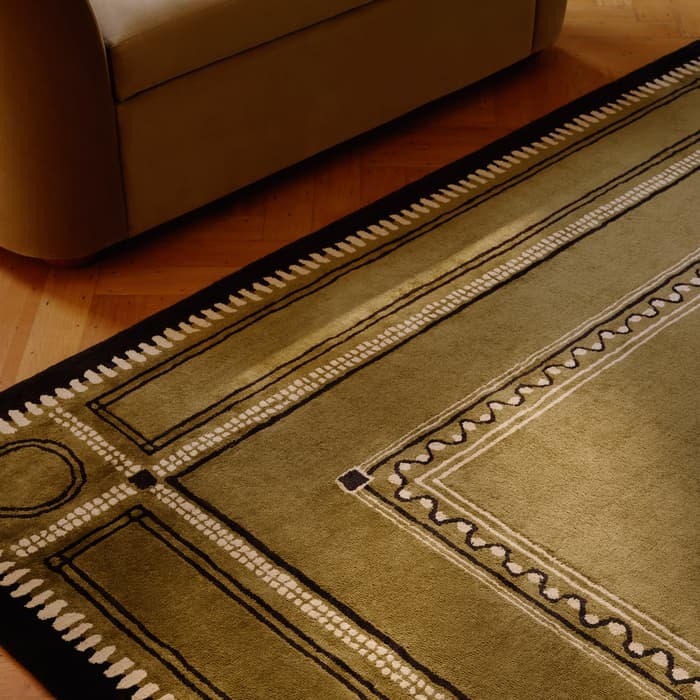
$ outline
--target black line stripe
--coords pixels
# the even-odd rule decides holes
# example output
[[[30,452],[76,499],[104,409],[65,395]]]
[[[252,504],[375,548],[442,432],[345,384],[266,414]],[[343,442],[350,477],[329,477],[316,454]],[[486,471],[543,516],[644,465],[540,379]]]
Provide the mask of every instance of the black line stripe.
[[[121,434],[144,451],[148,451],[152,447],[151,442],[148,438],[135,427],[101,405],[89,403],[88,406],[96,416],[109,424]]]
[[[436,278],[429,283],[413,290],[395,302],[389,308],[391,313],[395,313],[401,310],[410,304],[414,303],[422,296],[429,293],[441,284],[446,284],[455,279],[461,275],[476,269],[482,264],[489,261],[514,249],[525,241],[533,237],[551,225],[573,214],[573,210],[559,216],[560,211],[565,210],[565,206],[542,221],[528,227],[503,243],[509,243],[520,236],[524,233],[530,232],[530,235],[516,242],[509,246],[496,251],[493,255],[489,255],[490,251],[486,251],[459,266],[459,267]],[[147,442],[147,444],[160,449],[164,446],[170,444],[179,438],[183,432],[188,432],[204,424],[215,417],[229,410],[240,402],[235,402],[231,404],[226,403],[225,407],[211,414],[212,406],[208,407],[202,411],[192,414],[186,419],[174,425],[171,429]],[[590,198],[595,199],[594,194],[597,191],[605,193],[637,177],[636,171],[648,162],[658,157],[662,163],[664,159],[662,154],[666,154],[667,158],[686,149],[697,142],[697,137],[688,143],[668,153],[665,152],[669,149],[664,149],[631,170],[633,173],[624,179],[617,181],[612,180],[615,184],[607,183],[603,186],[596,188],[580,199],[586,199]],[[382,319],[386,309],[380,309],[363,320],[362,324],[374,318],[373,324],[375,323]],[[193,426],[187,426],[193,419],[193,417],[203,414],[208,414],[205,419]],[[280,381],[282,377],[278,377],[274,381],[260,389],[262,391],[273,383]],[[314,357],[308,358],[305,354],[303,362],[309,362],[313,361]],[[115,420],[123,424],[123,421],[116,415]],[[161,438],[169,434],[172,436],[166,440]],[[367,328],[362,328],[357,333],[364,332]],[[471,264],[477,260],[481,260],[479,264]],[[112,426],[119,430],[117,423]],[[286,374],[290,374],[295,370],[291,370]],[[347,330],[352,331],[356,326]],[[103,419],[110,421],[103,415]],[[689,137],[681,141],[687,141]],[[326,343],[329,339],[322,341]],[[356,334],[351,333],[350,337]],[[556,214],[557,218],[552,218]],[[176,430],[178,434],[173,434]],[[368,323],[368,327],[372,325]],[[334,336],[331,340],[338,336]],[[342,342],[346,342],[347,338]]]
[[[645,291],[636,298],[601,320],[596,321],[590,325],[578,335],[544,357],[534,362],[527,368],[493,390],[489,390],[465,407],[457,409],[441,422],[434,427],[427,429],[417,437],[406,443],[391,454],[366,470],[367,475],[372,475],[384,464],[392,460],[396,460],[401,453],[430,439],[432,435],[441,431],[485,401],[491,396],[495,395],[511,386],[520,379],[534,372],[573,345],[580,342],[598,328],[615,321],[623,314],[630,311],[644,300],[670,284],[674,279],[686,274],[700,264],[700,260],[695,260],[683,268],[669,275],[661,282],[655,286]],[[516,392],[527,385],[519,384],[512,390]]]
[[[556,223],[572,215],[577,210],[572,208],[564,214],[558,215],[564,210],[585,199],[589,205],[598,195],[606,193],[638,177],[640,173],[636,172],[630,176],[594,189],[578,200],[558,210],[542,221],[532,225],[504,242],[424,284],[416,287],[390,304],[379,309],[357,323],[311,347],[298,357],[282,364],[253,382],[241,387],[217,402],[200,411],[193,413],[187,418],[173,425],[169,430],[154,437],[150,441],[152,445],[161,447],[172,442],[183,434],[179,429],[186,426],[186,432],[193,430],[243,402],[255,393],[261,392],[297,371],[301,367],[315,361],[331,350],[372,327],[388,316],[402,310],[440,287],[453,281],[463,274],[477,269],[484,263],[511,251]],[[233,402],[229,402],[234,396],[262,381],[290,365],[291,369],[244,397]],[[696,138],[688,143],[667,154],[665,159],[685,150],[700,140]],[[205,419],[198,422],[193,426],[188,426],[194,419],[206,415]],[[179,435],[164,442],[164,437],[177,431]],[[315,354],[310,354],[330,342],[330,346]],[[122,423],[121,419],[111,412],[105,411]],[[626,173],[639,170],[643,163]],[[665,149],[652,157],[655,158],[669,149]],[[522,235],[531,232],[527,237]],[[644,164],[652,160],[650,157]],[[472,264],[478,260],[480,264]]]
[[[167,372],[245,329],[254,322],[279,311],[336,281],[350,272],[363,267],[389,254],[435,229],[441,224],[451,220],[485,203],[554,165],[600,141],[611,134],[639,121],[650,113],[675,101],[698,88],[699,79],[659,101],[650,104],[606,127],[592,133],[587,133],[579,140],[534,163],[517,175],[496,184],[485,193],[479,194],[453,209],[439,215],[428,224],[417,227],[399,240],[393,239],[324,273],[305,286],[288,295],[289,301],[281,300],[274,305],[261,310],[211,335],[200,343],[208,346],[201,352],[193,351],[197,344],[176,355],[156,364],[119,387],[110,390],[94,400],[106,407],[161,375],[160,369],[168,364]],[[329,277],[334,279],[319,286],[317,282]],[[332,276],[346,268],[351,268],[336,277]],[[116,394],[117,398],[104,399]],[[371,259],[360,263],[365,257]],[[127,389],[133,383],[137,385]],[[220,338],[215,343],[213,338]]]
[[[323,648],[288,620],[283,615],[213,562],[208,556],[188,542],[151,513],[148,517],[139,521],[140,525],[191,566],[201,575],[208,579],[226,595],[234,600],[261,623],[265,625],[297,651],[315,663],[359,697],[363,699],[362,693],[343,676],[321,659],[304,648],[249,603],[239,597],[209,573],[195,558],[203,559],[210,568],[235,587],[245,596],[251,599],[280,624],[287,628],[303,640],[319,654],[326,657],[370,691],[375,696],[387,700],[386,696],[378,692],[374,685],[355,671],[341,659]],[[152,520],[185,548],[194,554],[189,556],[170,542],[155,528],[149,525],[147,520]]]
[[[149,338],[192,314],[219,302],[229,294],[232,286],[245,288],[279,268],[319,250],[347,235],[347,231],[360,229],[386,215],[386,211],[399,211],[408,202],[416,201],[427,191],[438,190],[459,177],[460,173],[469,172],[553,130],[583,113],[617,99],[624,93],[697,57],[700,52],[700,42],[696,41],[621,78],[589,93],[461,159],[355,212],[347,217],[256,261],[230,276],[215,283],[186,299],[144,320],[104,341],[0,393],[0,410],[6,411],[36,400],[41,393],[51,392],[57,386],[63,386],[75,377],[77,367],[97,367],[107,357],[124,354],[145,338]]]
[[[92,605],[117,629],[129,638],[169,670],[182,684],[205,700],[210,700],[210,696],[206,695],[171,661],[165,657],[154,648],[148,645],[145,640],[116,618],[105,605],[94,596],[85,586],[80,584],[77,579],[69,575],[68,570],[101,595],[113,605],[109,598],[102,593],[97,585],[81,570],[74,567],[71,562],[58,570],[59,575],[75,590],[79,593],[81,597]],[[170,650],[168,646],[151,637],[148,633],[144,631],[144,635],[159,645],[161,649],[166,649]],[[225,695],[217,692],[218,696],[225,699]],[[178,652],[171,652],[176,658]]]
[[[184,683],[197,692],[200,696],[209,700],[212,692],[218,697],[227,700],[230,696],[211,682],[207,677],[185,658],[182,652],[161,639],[136,617],[129,612],[118,600],[73,561],[65,567],[70,569],[94,590],[120,615],[131,623],[144,637],[134,633],[128,635],[156,659],[168,667]],[[95,598],[83,591],[83,596],[99,608],[115,627],[125,632],[129,629],[127,625],[123,625],[116,616],[110,613],[105,606],[99,604]],[[266,621],[253,609],[231,592],[227,592],[227,595],[260,622],[267,626],[284,639],[284,635]],[[188,679],[182,671],[176,670],[176,664],[167,661],[167,657],[162,654],[163,650],[169,652],[190,675],[209,690],[198,687],[196,682]],[[144,638],[149,639],[157,648],[148,645]],[[62,569],[61,574],[65,576]],[[157,650],[159,646],[161,651]],[[293,643],[289,644],[294,647]]]
[[[55,569],[59,567],[53,565],[52,561],[54,557],[59,558],[64,562],[69,562],[85,553],[86,551],[107,539],[115,533],[131,524],[135,521],[128,512],[115,518],[104,526],[88,533],[82,537],[76,539],[67,547],[46,560],[46,565],[50,568]]]
[[[195,494],[171,477],[166,480],[179,492],[221,521],[244,538],[280,567],[289,572],[304,585],[329,602],[357,625],[377,638],[381,640],[383,644],[400,656],[405,662],[428,677],[433,683],[452,693],[461,700],[469,700],[465,694],[450,683],[412,657],[407,650],[396,642],[370,622],[361,617],[345,603],[323,589],[299,569],[287,562],[273,550],[268,547],[254,535],[211,504]]]
[[[467,559],[473,564],[490,574],[515,593],[525,598],[531,603],[547,614],[555,618],[576,634],[608,654],[665,691],[678,700],[683,700],[684,696],[680,695],[666,686],[658,679],[643,668],[636,665],[631,661],[608,647],[594,637],[588,634],[556,611],[548,607],[536,598],[517,586],[498,571],[491,569],[470,553],[461,549],[455,543],[402,509],[373,488],[368,485],[365,490],[400,514],[400,516],[408,520],[429,533],[458,554]]]
[[[323,648],[246,587],[217,565],[206,555],[192,545],[150,511],[140,506],[136,515],[130,511],[115,518],[97,531],[89,533],[58,554],[62,561],[60,565],[53,564],[51,558],[46,565],[57,571],[68,563],[77,571],[87,574],[78,568],[74,561],[93,547],[107,540],[115,533],[137,523],[146,529],[225,593],[257,618],[255,611],[251,611],[248,604],[241,600],[208,573],[195,561],[176,548],[156,530],[146,524],[145,520],[152,520],[163,530],[205,562],[213,569],[285,626],[291,630],[319,653],[323,654],[377,697],[385,697],[374,688],[373,684],[351,668],[342,660]],[[346,681],[323,662],[311,656],[318,663],[332,675],[346,685]],[[292,641],[280,633],[261,617],[259,621],[267,625],[286,640],[297,650],[307,654]],[[122,614],[140,628],[140,623],[127,612],[123,610]],[[120,605],[104,591],[105,598],[117,607]],[[95,582],[90,580],[92,585],[102,593],[103,589]],[[158,643],[162,642],[153,635],[153,639]],[[171,650],[169,646],[163,643],[164,648]],[[348,686],[356,693],[356,688]],[[96,532],[102,533],[96,537]]]
[[[249,384],[238,388],[219,401],[191,414],[185,419],[175,424],[163,433],[149,439],[140,433],[131,425],[108,409],[107,407],[159,377],[174,370],[178,366],[203,353],[249,327],[255,321],[277,312],[333,283],[351,272],[362,268],[376,261],[415,240],[417,236],[403,238],[400,244],[355,266],[339,275],[334,269],[332,279],[308,292],[300,295],[273,309],[262,310],[252,321],[246,319],[232,329],[223,329],[218,333],[225,335],[212,345],[206,340],[207,346],[192,353],[192,348],[185,350],[178,362],[172,363],[172,358],[132,379],[127,390],[123,392],[124,384],[90,403],[92,407],[99,404],[100,408],[96,413],[127,437],[129,433],[121,430],[117,422],[143,439],[143,443],[136,441],[142,448],[146,445],[155,449],[147,450],[152,453],[177,440],[186,432],[190,432],[237,405],[240,401],[230,402],[233,396],[266,379],[286,366],[303,358],[305,362],[314,358],[308,358],[308,352],[298,358],[283,364]],[[511,250],[516,246],[535,236],[541,231],[575,212],[574,205],[582,203],[586,200],[594,201],[594,193],[605,193],[637,177],[640,170],[657,159],[662,162],[662,154],[668,154],[668,157],[681,151],[697,142],[697,131],[653,155],[638,165],[586,194],[549,215],[536,224],[531,225],[517,234],[473,258],[459,267],[412,291],[414,303],[424,294],[428,294],[439,283],[445,284],[459,274],[463,274],[479,266],[468,266],[479,259],[481,265]],[[381,314],[395,313],[407,303],[397,308],[384,307],[343,332],[346,336],[344,343],[357,333],[362,332],[382,318]],[[444,215],[443,220],[432,222],[421,230],[420,235],[424,235],[463,213],[461,208]],[[255,391],[261,391],[295,371],[297,366]],[[335,340],[338,335],[327,338],[308,350],[312,352],[322,345]],[[102,397],[117,393],[117,397],[107,402],[102,402]],[[479,204],[469,204],[464,211],[471,209]],[[194,419],[204,417],[193,425],[189,425]],[[355,330],[362,324],[366,324],[366,328]],[[167,366],[154,374],[149,372]],[[491,194],[483,201],[487,201],[496,194]],[[505,245],[514,242],[510,247]],[[685,142],[686,146],[678,146]],[[329,352],[330,348],[323,351]]]
[[[455,316],[480,300],[497,292],[506,285],[522,277],[554,257],[567,251],[572,247],[615,222],[696,173],[700,168],[699,166],[674,181],[655,191],[645,199],[635,203],[625,210],[614,215],[597,226],[567,242],[545,255],[530,266],[516,272],[510,277],[497,283],[492,287],[445,314],[437,320],[427,324],[412,335],[400,340],[390,347],[378,353],[361,365],[351,368],[344,374],[330,381],[317,390],[313,395],[309,395],[272,417],[265,424],[257,424],[234,440],[216,450],[178,474],[184,477],[205,463],[237,445],[245,439],[273,425],[308,403],[324,394],[359,371],[369,367],[416,338],[432,330],[437,324]]]

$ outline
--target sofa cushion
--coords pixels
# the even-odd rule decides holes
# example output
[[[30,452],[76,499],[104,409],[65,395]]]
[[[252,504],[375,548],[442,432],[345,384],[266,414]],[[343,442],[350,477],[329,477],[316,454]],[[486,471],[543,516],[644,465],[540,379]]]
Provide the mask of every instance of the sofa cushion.
[[[120,101],[137,93],[179,76],[367,4],[376,0],[245,0],[90,0],[103,36],[109,56],[115,93]]]

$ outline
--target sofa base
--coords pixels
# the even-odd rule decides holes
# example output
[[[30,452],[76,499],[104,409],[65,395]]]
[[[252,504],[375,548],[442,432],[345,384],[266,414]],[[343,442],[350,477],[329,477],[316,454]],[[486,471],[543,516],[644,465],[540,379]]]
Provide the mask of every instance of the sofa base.
[[[326,20],[168,80],[120,102],[114,93],[102,34],[88,0],[47,0],[41,3],[0,3],[0,91],[8,108],[0,111],[0,246],[23,255],[50,260],[82,260],[105,248],[170,220],[509,66],[552,43],[560,29],[566,0],[492,0],[488,3],[442,0],[437,6],[420,0],[374,0]]]
[[[536,10],[536,0],[497,0],[487,3],[466,3],[461,0],[443,0],[438,11],[423,0],[380,0],[149,90],[118,105],[118,119],[123,157],[129,235],[134,235],[326,149],[517,62],[531,54]]]

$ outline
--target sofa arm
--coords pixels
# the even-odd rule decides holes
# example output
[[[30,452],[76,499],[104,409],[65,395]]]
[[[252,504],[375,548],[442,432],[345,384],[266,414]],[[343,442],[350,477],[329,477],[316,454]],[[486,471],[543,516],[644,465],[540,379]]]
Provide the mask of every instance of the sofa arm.
[[[537,0],[535,22],[533,36],[532,52],[534,53],[542,50],[552,45],[558,37],[562,27],[567,5],[567,0]]]
[[[125,237],[127,228],[120,167],[115,112],[104,46],[89,0],[8,0],[0,3],[0,246],[25,255],[47,259],[68,259],[85,257],[104,247]]]

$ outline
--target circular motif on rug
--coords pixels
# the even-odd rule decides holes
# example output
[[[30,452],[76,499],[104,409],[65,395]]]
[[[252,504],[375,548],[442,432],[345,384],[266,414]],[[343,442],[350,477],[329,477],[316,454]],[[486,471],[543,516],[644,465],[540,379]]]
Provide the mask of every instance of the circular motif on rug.
[[[11,443],[0,447],[0,518],[13,518],[34,517],[58,508],[76,496],[85,482],[85,471],[82,463],[71,450],[61,444],[47,440],[30,439]]]

